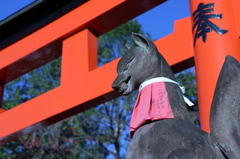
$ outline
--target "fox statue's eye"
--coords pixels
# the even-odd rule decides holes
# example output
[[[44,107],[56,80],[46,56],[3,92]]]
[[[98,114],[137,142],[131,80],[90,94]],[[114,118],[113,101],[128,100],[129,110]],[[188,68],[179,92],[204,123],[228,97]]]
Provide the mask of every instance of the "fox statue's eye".
[[[132,60],[128,62],[125,66],[124,71],[128,70],[128,69],[130,66],[133,60],[132,58]]]
[[[130,62],[125,66],[124,71],[128,70],[129,66],[130,66]]]

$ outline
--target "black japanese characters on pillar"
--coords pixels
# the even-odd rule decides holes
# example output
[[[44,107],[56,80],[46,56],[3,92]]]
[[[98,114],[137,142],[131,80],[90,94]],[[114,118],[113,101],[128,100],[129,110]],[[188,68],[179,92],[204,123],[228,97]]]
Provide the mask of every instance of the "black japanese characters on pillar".
[[[221,28],[209,20],[211,18],[223,19],[222,18],[222,14],[208,14],[211,13],[214,11],[214,3],[204,4],[205,3],[200,3],[197,8],[195,12],[194,10],[193,16],[194,24],[192,30],[193,32],[197,26],[194,38],[194,45],[195,47],[196,40],[197,38],[202,37],[203,42],[205,43],[207,39],[207,33],[211,32],[213,30],[217,33],[221,35],[227,33],[228,31]]]

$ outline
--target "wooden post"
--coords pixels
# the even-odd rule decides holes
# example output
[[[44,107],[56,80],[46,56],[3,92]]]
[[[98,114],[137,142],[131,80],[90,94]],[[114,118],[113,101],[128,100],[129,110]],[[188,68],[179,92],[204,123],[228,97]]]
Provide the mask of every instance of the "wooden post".
[[[193,40],[194,53],[196,70],[199,105],[200,118],[201,128],[206,131],[210,132],[209,120],[211,103],[217,80],[222,66],[225,59],[226,55],[231,55],[239,60],[240,58],[240,50],[239,39],[237,35],[237,31],[234,14],[233,10],[232,1],[228,0],[190,0],[191,14],[192,18]]]

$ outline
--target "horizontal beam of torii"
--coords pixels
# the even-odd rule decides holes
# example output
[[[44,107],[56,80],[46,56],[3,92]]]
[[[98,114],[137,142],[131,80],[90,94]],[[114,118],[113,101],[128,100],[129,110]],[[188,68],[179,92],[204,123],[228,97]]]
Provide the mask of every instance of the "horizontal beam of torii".
[[[124,23],[142,13],[164,2],[164,0],[153,1],[139,0],[105,0],[103,5],[102,0],[92,0],[87,2],[42,28],[4,49],[0,51],[0,79],[2,85],[62,55],[62,60],[60,86],[37,97],[15,107],[7,111],[2,110],[0,117],[0,123],[1,127],[0,134],[0,145],[6,143],[31,132],[37,130],[85,110],[117,97],[121,95],[111,89],[111,84],[116,76],[116,66],[119,59],[113,61],[98,68],[97,65],[97,37]],[[175,21],[174,32],[165,37],[155,41],[156,45],[172,67],[175,72],[181,71],[194,65],[193,53],[192,27],[191,18],[190,17]]]

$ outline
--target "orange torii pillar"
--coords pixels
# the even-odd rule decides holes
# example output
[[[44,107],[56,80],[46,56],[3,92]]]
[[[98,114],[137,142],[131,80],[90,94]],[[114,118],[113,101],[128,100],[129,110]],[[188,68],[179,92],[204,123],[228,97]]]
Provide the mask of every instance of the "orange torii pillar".
[[[239,60],[240,58],[240,46],[234,14],[232,2],[235,0],[190,0],[191,13],[192,19],[192,24],[193,42],[195,62],[196,69],[197,83],[199,104],[199,108],[201,127],[204,131],[210,132],[209,119],[210,113],[210,109],[215,88],[218,77],[222,66],[225,59],[226,55],[231,55]]]

